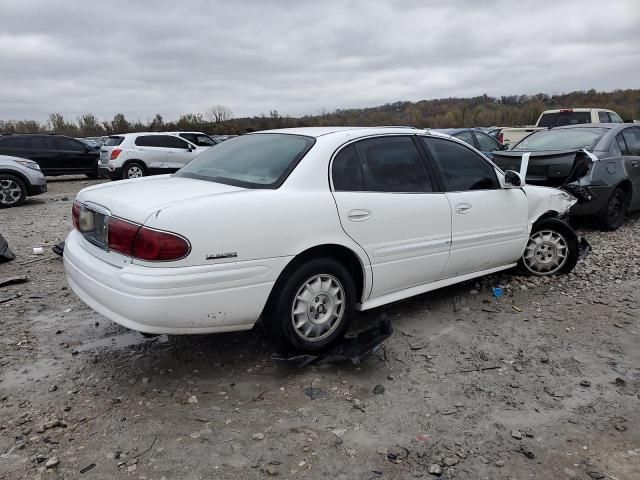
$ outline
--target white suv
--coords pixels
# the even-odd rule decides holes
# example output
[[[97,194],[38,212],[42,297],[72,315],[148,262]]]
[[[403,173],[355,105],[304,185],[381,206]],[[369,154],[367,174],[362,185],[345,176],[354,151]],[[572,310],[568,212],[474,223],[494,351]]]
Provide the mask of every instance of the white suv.
[[[99,173],[101,177],[111,178],[111,180],[136,178],[154,174],[173,173],[186,164],[207,148],[198,146],[172,133],[145,132],[123,134],[108,136],[106,143],[100,148]]]

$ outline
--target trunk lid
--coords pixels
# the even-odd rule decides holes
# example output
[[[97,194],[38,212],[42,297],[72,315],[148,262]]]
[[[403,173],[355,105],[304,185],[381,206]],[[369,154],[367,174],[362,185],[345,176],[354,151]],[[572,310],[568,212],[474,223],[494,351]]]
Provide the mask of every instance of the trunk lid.
[[[186,202],[199,200],[198,198],[249,191],[243,188],[212,182],[168,175],[162,175],[129,180],[106,183],[86,188],[79,192],[76,199],[80,202],[89,206],[96,205],[108,210],[113,215],[135,223],[144,224],[148,217],[156,212],[165,208]]]

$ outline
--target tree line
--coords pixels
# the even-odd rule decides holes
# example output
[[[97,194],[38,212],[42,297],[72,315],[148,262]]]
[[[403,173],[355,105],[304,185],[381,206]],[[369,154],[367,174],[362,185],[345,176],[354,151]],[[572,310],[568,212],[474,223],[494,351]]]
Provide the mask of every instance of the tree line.
[[[83,114],[70,121],[60,113],[51,113],[46,123],[29,120],[0,120],[0,133],[57,133],[76,137],[99,136],[139,131],[193,130],[215,135],[220,134],[239,134],[266,129],[311,126],[356,126],[401,125],[423,128],[445,128],[487,126],[520,126],[534,124],[542,111],[555,108],[584,107],[608,108],[617,112],[625,120],[640,119],[640,89],[615,90],[610,92],[600,92],[592,90],[550,95],[546,94],[493,97],[485,95],[469,98],[447,98],[414,102],[402,101],[369,108],[343,109],[298,117],[282,115],[276,110],[253,117],[235,118],[232,111],[223,105],[216,105],[200,113],[190,113],[182,115],[176,120],[166,121],[160,113],[145,121],[127,119],[124,114],[118,113],[110,120],[100,120],[92,113]]]

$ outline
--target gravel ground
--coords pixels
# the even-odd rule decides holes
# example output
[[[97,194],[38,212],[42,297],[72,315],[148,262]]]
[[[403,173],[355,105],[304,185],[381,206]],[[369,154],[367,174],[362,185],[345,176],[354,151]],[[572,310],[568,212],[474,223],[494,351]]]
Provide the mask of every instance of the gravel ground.
[[[51,178],[49,193],[29,200],[23,207],[0,211],[0,229],[19,258],[0,267],[0,277],[28,274],[30,282],[0,288],[0,301],[17,293],[21,296],[0,305],[0,479],[35,478],[243,479],[266,478],[398,479],[415,478],[482,479],[640,479],[640,351],[638,347],[640,216],[633,216],[618,232],[604,233],[577,226],[593,245],[593,253],[568,276],[543,281],[507,274],[487,277],[359,314],[354,329],[362,329],[382,319],[391,319],[395,331],[378,354],[360,366],[346,364],[295,369],[273,362],[274,347],[259,331],[214,335],[147,338],[117,326],[84,306],[66,286],[61,260],[47,249],[44,256],[31,255],[33,246],[49,247],[65,237],[71,223],[70,212],[75,192],[96,180]],[[489,287],[503,285],[510,294],[495,300]]]

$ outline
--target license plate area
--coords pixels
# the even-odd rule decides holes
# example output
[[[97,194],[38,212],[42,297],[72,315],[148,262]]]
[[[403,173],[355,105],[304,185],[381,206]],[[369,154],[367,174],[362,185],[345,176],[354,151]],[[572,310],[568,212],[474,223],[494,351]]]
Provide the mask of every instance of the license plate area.
[[[87,241],[104,250],[108,250],[108,229],[110,216],[108,214],[96,211],[82,205],[79,216],[79,230]]]

